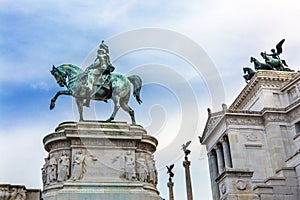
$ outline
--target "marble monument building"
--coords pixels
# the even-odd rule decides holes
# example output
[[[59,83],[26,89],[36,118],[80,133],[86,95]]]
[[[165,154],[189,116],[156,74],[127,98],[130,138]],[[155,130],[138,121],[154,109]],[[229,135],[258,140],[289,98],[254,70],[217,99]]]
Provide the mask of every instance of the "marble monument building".
[[[256,199],[267,200],[300,200],[300,72],[294,72],[267,70],[258,70],[250,81],[241,92],[228,109],[226,105],[222,105],[222,110],[218,112],[211,112],[208,108],[208,119],[200,141],[207,148],[213,200],[225,199],[230,200],[252,200]]]

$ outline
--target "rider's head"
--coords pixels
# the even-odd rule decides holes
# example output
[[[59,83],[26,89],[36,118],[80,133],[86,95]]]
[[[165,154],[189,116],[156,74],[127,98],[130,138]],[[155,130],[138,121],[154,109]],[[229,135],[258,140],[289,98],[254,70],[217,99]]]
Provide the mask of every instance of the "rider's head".
[[[99,53],[97,54],[105,54],[106,52],[106,50],[102,48],[99,48],[97,52]]]
[[[106,52],[104,53],[109,53],[109,49],[107,45],[103,43],[105,42],[103,40],[102,42],[99,46],[99,49],[102,49]]]
[[[271,49],[272,54],[273,53],[276,53],[275,49]]]

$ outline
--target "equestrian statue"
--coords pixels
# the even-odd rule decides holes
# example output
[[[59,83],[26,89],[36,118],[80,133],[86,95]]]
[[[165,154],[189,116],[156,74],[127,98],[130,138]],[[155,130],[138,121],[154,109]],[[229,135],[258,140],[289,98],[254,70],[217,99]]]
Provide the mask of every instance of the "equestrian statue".
[[[254,69],[257,70],[268,70],[287,71],[294,71],[290,69],[289,69],[287,64],[285,60],[283,60],[278,56],[283,52],[282,48],[283,42],[284,44],[285,39],[282,39],[276,46],[276,51],[275,49],[271,49],[271,53],[269,54],[268,54],[265,52],[261,52],[260,54],[264,60],[265,62],[266,63],[262,63],[255,58],[254,57],[250,57],[250,62],[252,63],[253,61],[254,65]],[[243,68],[244,74],[243,76],[247,84],[248,83],[255,73],[252,69],[248,67],[245,67]]]
[[[68,89],[59,91],[56,94],[51,100],[50,109],[52,110],[55,106],[55,102],[60,95],[70,95],[74,97],[77,105],[80,119],[78,120],[83,121],[83,106],[89,107],[90,103],[90,100],[103,101],[107,102],[110,98],[114,103],[114,110],[110,117],[106,121],[110,122],[114,119],[120,107],[130,115],[133,124],[135,124],[135,118],[134,111],[128,104],[131,92],[131,83],[133,86],[133,94],[139,104],[143,102],[140,97],[140,92],[142,85],[142,79],[137,75],[132,75],[127,77],[121,74],[113,73],[115,67],[111,64],[109,54],[109,47],[102,41],[97,52],[97,56],[93,64],[87,67],[84,72],[80,67],[70,64],[63,64],[57,67],[53,66],[51,72],[60,87],[65,87]]]

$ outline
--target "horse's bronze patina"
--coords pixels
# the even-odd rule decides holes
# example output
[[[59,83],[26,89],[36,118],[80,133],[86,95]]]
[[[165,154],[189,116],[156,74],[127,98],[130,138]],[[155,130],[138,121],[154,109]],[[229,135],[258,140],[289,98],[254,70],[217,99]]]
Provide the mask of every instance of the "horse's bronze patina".
[[[103,87],[98,88],[97,85],[94,88],[96,91],[94,96],[90,97],[86,83],[87,79],[86,74],[82,69],[74,65],[68,64],[64,64],[57,67],[53,66],[51,73],[56,80],[59,86],[68,88],[66,90],[62,90],[56,93],[56,94],[51,100],[50,109],[53,109],[55,107],[55,103],[57,99],[60,95],[70,95],[74,97],[76,101],[78,108],[80,119],[81,122],[83,119],[83,106],[87,106],[83,103],[91,99],[99,101],[106,101],[112,99],[114,103],[114,110],[111,116],[107,121],[111,121],[115,119],[116,114],[120,107],[129,113],[133,124],[135,124],[135,118],[133,109],[128,106],[131,90],[131,83],[134,89],[133,93],[138,103],[142,103],[140,96],[140,92],[142,85],[142,81],[140,77],[136,75],[132,75],[127,77],[121,74],[116,74],[114,73],[110,75],[109,83],[109,88]]]
[[[276,46],[276,51],[275,49],[271,49],[271,53],[269,54],[268,54],[265,52],[261,52],[260,54],[265,61],[265,63],[263,63],[259,62],[256,58],[252,57],[250,57],[250,62],[252,63],[253,61],[255,70],[268,70],[287,71],[295,71],[290,69],[289,69],[287,63],[286,65],[286,61],[281,59],[279,56],[282,52],[282,46],[285,40],[286,39],[282,39]],[[244,67],[243,70],[244,71],[244,75],[243,76],[247,84],[256,72],[252,70],[252,69],[248,67]]]

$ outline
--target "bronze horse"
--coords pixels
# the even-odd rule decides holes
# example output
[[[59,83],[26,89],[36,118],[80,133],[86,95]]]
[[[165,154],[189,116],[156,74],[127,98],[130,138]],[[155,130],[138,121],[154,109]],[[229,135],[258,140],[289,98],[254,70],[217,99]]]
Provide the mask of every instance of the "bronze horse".
[[[76,101],[80,118],[80,121],[83,121],[83,106],[85,106],[84,101],[91,99],[99,101],[106,101],[112,99],[114,103],[114,108],[113,112],[110,117],[107,121],[113,121],[120,107],[130,115],[133,124],[136,124],[135,119],[134,110],[128,106],[131,90],[131,83],[133,86],[133,94],[139,104],[143,102],[140,98],[140,92],[142,85],[142,81],[140,77],[136,75],[132,75],[127,77],[125,75],[119,74],[114,73],[110,75],[109,84],[109,89],[103,87],[99,88],[93,88],[97,91],[94,97],[90,98],[87,94],[86,79],[84,71],[80,68],[74,65],[68,64],[64,64],[57,67],[53,66],[51,73],[54,77],[59,85],[62,87],[66,86],[68,90],[62,90],[57,92],[55,96],[51,100],[50,109],[53,109],[55,107],[55,103],[57,99],[60,95],[70,95],[74,97]]]

